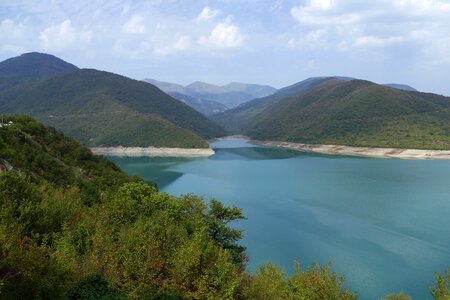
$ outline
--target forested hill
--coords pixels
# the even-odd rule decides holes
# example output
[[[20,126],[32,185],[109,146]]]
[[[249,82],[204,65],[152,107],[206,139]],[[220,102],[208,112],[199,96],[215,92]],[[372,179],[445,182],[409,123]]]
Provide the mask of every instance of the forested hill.
[[[174,99],[152,85],[107,72],[88,69],[82,69],[68,74],[39,81],[32,84],[22,85],[0,92],[0,111],[8,113],[30,114],[46,124],[53,126],[89,146],[143,146],[197,148],[209,147],[204,139],[225,135],[225,131],[220,127],[190,107]]]
[[[19,56],[8,59],[0,63],[0,90],[8,88],[20,84],[42,79],[66,74],[78,70],[77,67],[58,58],[52,55],[41,53],[33,52],[31,53],[26,53]]]
[[[450,149],[450,98],[438,95],[396,89],[361,80],[341,80],[337,78],[330,78],[305,89],[292,93],[285,95],[275,94],[266,98],[254,100],[246,106],[230,110],[213,118],[235,132],[247,135],[254,139],[284,141],[314,144],[327,144],[375,147],[429,149]]]

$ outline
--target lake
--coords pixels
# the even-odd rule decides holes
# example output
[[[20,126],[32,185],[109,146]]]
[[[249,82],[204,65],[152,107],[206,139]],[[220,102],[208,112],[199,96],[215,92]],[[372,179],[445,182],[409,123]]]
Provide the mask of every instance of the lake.
[[[450,265],[450,161],[431,161],[363,158],[311,154],[288,150],[267,148],[250,144],[243,140],[225,140],[210,144],[217,153],[209,158],[131,158],[109,157],[127,173],[141,175],[144,179],[156,182],[161,190],[176,195],[191,193],[202,195],[207,199],[216,198],[227,204],[242,207],[247,220],[235,225],[244,230],[243,245],[247,247],[249,259],[248,270],[252,272],[265,262],[271,261],[291,272],[296,259],[303,267],[316,262],[324,264],[332,260],[334,270],[345,275],[347,285],[359,294],[361,299],[377,299],[389,293],[402,291],[416,299],[432,298],[427,289],[433,280],[435,270],[443,273]]]

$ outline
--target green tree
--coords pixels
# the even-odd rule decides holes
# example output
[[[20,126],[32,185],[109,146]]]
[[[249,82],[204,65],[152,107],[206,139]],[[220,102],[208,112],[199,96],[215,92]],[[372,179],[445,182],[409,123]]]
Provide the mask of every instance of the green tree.
[[[430,288],[430,292],[435,299],[438,300],[449,300],[450,298],[450,268],[448,268],[445,275],[435,272],[436,280],[432,285]]]

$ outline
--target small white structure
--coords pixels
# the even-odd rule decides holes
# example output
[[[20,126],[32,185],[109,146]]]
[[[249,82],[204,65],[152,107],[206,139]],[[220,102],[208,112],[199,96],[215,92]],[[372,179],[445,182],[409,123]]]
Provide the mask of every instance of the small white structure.
[[[3,116],[2,114],[2,118],[0,124],[0,128],[10,126],[14,124],[12,123],[14,122],[10,121],[6,123],[4,123]]]

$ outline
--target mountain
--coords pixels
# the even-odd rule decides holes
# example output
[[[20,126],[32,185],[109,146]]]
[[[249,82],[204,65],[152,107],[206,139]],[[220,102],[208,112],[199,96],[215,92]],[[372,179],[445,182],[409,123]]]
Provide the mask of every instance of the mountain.
[[[235,132],[245,134],[254,139],[285,141],[315,144],[329,144],[358,146],[404,148],[431,149],[450,149],[450,98],[433,94],[405,91],[394,89],[363,80],[354,80],[346,81],[335,78],[329,78],[321,82],[317,81],[314,87],[283,97],[277,93],[265,100],[265,106],[261,106],[256,99],[250,108],[245,110],[241,107],[226,112],[214,118],[224,124],[227,120],[235,122],[230,127],[237,124]]]
[[[66,74],[78,70],[77,67],[58,58],[52,55],[35,52],[30,53],[26,53],[19,56],[8,59],[0,63],[0,90],[14,86],[18,84],[24,83],[36,80],[43,79]]]
[[[383,84],[383,86],[389,87],[401,90],[408,91],[413,91],[417,92],[417,90],[409,85],[401,84],[389,83],[391,84]]]
[[[249,127],[255,117],[270,106],[287,97],[298,95],[300,95],[313,88],[329,80],[335,79],[337,77],[312,77],[284,88],[278,90],[272,95],[265,97],[252,100],[226,112],[212,116],[211,119],[228,130],[235,133],[242,132],[243,129]]]
[[[188,106],[169,96],[153,85],[107,72],[88,69],[82,69],[67,74],[8,89],[0,93],[0,111],[7,113],[29,114],[36,117],[45,124],[53,126],[89,146],[147,146],[170,147],[196,148],[209,147],[204,139],[225,135],[225,131],[219,126],[213,123],[205,117]]]
[[[253,99],[263,97],[272,94],[277,90],[274,87],[253,84],[235,83],[231,83],[223,86],[219,86],[197,81],[185,87],[186,89],[186,94],[196,97],[199,97],[203,99],[216,101],[230,108],[236,107]]]
[[[206,100],[202,99],[175,92],[169,92],[168,94],[174,98],[188,105],[204,115],[208,116],[216,114],[221,113],[228,110],[226,106],[218,102],[214,101]]]
[[[144,81],[155,85],[165,92],[170,94],[173,93],[177,93],[203,100],[214,101],[219,103],[229,108],[238,106],[253,99],[267,96],[273,94],[276,90],[275,88],[265,85],[249,84],[234,82],[223,86],[219,86],[203,82],[197,81],[184,87],[182,85],[171,83],[158,81],[153,79],[144,79]]]
[[[147,79],[149,78],[142,80],[146,82],[147,82],[157,87],[166,93],[173,93],[173,92],[182,94],[186,94],[186,89],[182,85],[174,83],[164,82],[153,79]]]

